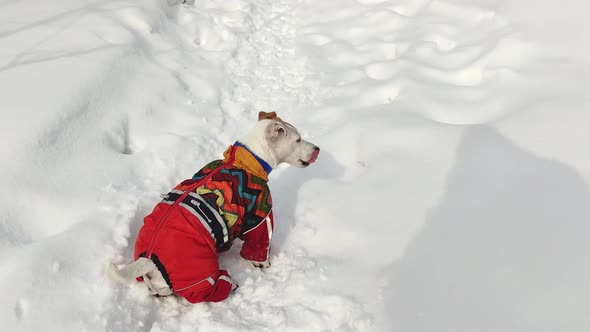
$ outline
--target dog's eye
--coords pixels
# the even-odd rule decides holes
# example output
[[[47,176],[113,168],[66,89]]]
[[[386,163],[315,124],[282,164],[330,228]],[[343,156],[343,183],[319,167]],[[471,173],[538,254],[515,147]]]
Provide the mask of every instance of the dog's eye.
[[[295,141],[298,142],[302,141],[301,140],[301,138],[299,138]]]

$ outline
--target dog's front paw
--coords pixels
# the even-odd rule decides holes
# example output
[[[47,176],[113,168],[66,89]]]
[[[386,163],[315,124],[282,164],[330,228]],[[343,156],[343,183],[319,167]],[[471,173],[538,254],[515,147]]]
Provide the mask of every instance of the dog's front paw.
[[[262,261],[264,262],[255,261],[251,260],[252,264],[256,267],[261,268],[267,268],[271,266],[270,260]]]

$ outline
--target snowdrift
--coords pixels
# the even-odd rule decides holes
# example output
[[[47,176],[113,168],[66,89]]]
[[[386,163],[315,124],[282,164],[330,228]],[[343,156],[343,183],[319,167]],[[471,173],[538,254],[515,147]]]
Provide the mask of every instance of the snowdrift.
[[[589,331],[590,267],[588,261],[590,223],[590,159],[586,151],[589,96],[584,92],[590,70],[590,48],[581,37],[590,27],[584,15],[590,6],[583,1],[421,0],[295,0],[202,0],[183,4],[170,0],[50,1],[0,1],[0,99],[2,143],[0,210],[0,280],[3,286],[0,314],[3,331],[401,331],[406,332],[459,331]],[[220,259],[241,286],[225,303],[192,305],[173,297],[152,299],[143,285],[119,285],[108,281],[103,270],[107,262],[125,263],[131,259],[134,235],[160,195],[220,154],[255,121],[258,111],[276,111],[323,149],[318,162],[306,170],[280,168],[272,173],[270,183],[275,203],[276,230],[270,268],[262,271],[239,259],[239,243]]]

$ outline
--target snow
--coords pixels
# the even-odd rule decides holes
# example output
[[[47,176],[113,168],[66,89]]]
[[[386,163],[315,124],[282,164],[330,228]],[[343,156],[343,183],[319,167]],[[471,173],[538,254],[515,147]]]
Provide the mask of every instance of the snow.
[[[2,133],[0,173],[0,281],[3,286],[0,313],[3,331],[400,331],[581,332],[590,330],[590,267],[588,259],[590,223],[590,159],[587,152],[590,97],[585,91],[590,71],[590,48],[582,36],[590,27],[585,15],[590,6],[582,0],[324,0],[195,0],[183,5],[173,0],[50,1],[0,1],[0,129]],[[125,263],[131,260],[135,234],[161,194],[214,159],[255,122],[257,111],[274,111],[298,127],[306,138],[323,148],[317,163],[304,170],[282,167],[271,174],[276,224],[270,268],[260,271],[238,257],[239,243],[221,257],[221,263],[241,285],[235,294],[222,303],[192,305],[175,297],[151,298],[143,285],[120,285],[108,280],[103,269],[108,262]]]

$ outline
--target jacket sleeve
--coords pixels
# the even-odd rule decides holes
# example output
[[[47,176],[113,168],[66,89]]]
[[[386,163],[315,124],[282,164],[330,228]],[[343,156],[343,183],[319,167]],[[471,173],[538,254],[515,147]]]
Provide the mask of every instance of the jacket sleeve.
[[[272,237],[274,224],[272,211],[270,211],[266,218],[263,219],[258,225],[242,234],[240,237],[244,242],[240,254],[243,258],[255,262],[267,262],[270,254],[270,242]]]

